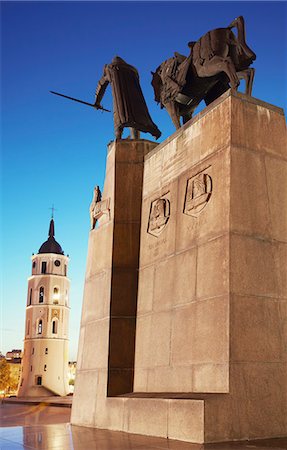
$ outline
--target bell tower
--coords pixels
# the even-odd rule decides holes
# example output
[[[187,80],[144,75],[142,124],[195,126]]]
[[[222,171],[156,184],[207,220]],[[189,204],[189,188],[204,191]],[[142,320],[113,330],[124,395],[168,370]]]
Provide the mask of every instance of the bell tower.
[[[32,254],[32,273],[28,280],[28,287],[26,313],[26,320],[21,379],[18,391],[18,397],[32,397],[57,395],[64,396],[69,392],[67,375],[68,371],[68,340],[69,308],[69,290],[70,282],[67,276],[69,258],[64,253],[60,245],[54,238],[55,230],[53,215],[50,222],[48,239],[42,244],[37,254]]]

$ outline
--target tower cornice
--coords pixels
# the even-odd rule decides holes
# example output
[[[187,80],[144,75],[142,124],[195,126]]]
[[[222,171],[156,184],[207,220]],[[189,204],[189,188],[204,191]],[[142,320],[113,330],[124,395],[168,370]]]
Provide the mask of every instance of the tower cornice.
[[[54,257],[58,259],[66,259],[68,262],[70,259],[71,258],[67,255],[57,253],[53,253],[51,252],[49,253],[42,253],[32,254],[31,259],[32,260],[36,259],[37,258],[41,258],[45,257],[50,258]]]
[[[60,274],[48,273],[44,274],[40,273],[41,274],[34,274],[27,278],[28,280],[29,281],[34,279],[37,278],[43,277],[43,278],[47,277],[48,278],[52,276],[54,278],[58,277],[62,279],[63,278],[70,282],[70,278],[69,278],[65,275]]]

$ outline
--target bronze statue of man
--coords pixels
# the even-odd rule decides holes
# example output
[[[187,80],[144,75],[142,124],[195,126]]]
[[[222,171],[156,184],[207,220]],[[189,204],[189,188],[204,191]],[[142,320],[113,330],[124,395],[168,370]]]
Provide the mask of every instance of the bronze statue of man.
[[[124,127],[131,127],[131,137],[138,140],[140,131],[150,133],[157,139],[161,136],[161,132],[152,120],[147,107],[139,82],[139,75],[137,69],[127,63],[121,58],[117,56],[112,60],[111,64],[105,65],[103,75],[98,84],[96,89],[95,106],[99,107],[109,82],[112,87],[114,115],[114,125],[116,138],[121,140]]]

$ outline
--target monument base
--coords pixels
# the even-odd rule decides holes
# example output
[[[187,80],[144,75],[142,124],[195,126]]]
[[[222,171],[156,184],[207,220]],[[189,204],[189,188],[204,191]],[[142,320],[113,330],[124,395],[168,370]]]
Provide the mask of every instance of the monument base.
[[[99,225],[90,235],[76,379],[71,424],[123,431],[199,443],[287,436],[287,428],[287,184],[286,126],[283,113],[281,109],[241,94],[227,92],[160,145],[146,141],[117,141],[109,147],[103,200],[109,199],[110,209],[99,219]]]

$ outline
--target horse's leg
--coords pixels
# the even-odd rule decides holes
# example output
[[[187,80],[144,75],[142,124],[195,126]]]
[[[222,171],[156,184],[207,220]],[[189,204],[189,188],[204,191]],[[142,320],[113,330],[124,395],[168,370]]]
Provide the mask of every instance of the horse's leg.
[[[229,78],[232,90],[237,90],[239,83],[240,83],[237,75],[236,70],[232,61],[230,57],[223,58],[219,56],[215,56],[205,64],[201,66],[197,64],[195,65],[197,73],[199,77],[206,77],[215,75],[221,72],[225,72]]]
[[[244,17],[240,16],[234,20],[228,27],[230,29],[235,27],[237,29],[238,37],[238,42],[240,47],[238,52],[242,53],[242,49],[246,57],[253,59],[257,58],[256,57],[255,53],[247,46],[246,41],[246,37],[245,28]]]
[[[130,127],[131,139],[140,139],[140,131],[134,128]]]
[[[174,125],[175,125],[176,129],[178,129],[181,127],[179,110],[177,104],[176,106],[175,102],[169,102],[164,105],[167,111],[171,118]]]
[[[245,94],[251,96],[253,83],[254,79],[255,69],[253,68],[249,68],[244,70],[236,73],[239,79],[244,79],[246,83]]]
[[[183,118],[183,125],[187,123],[192,117],[192,113],[188,113],[190,114],[186,114],[182,116]]]
[[[184,111],[182,112],[183,126],[186,123],[192,118],[195,107],[191,109],[189,108],[188,108]]]

